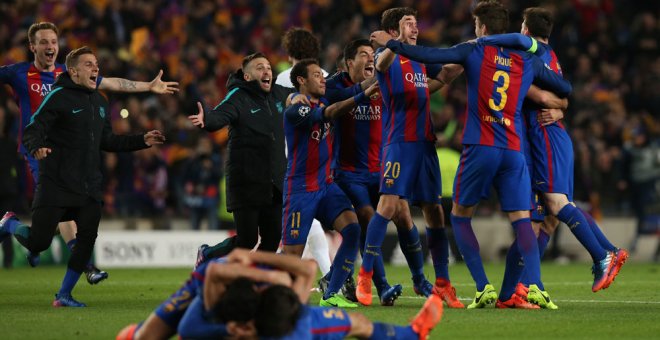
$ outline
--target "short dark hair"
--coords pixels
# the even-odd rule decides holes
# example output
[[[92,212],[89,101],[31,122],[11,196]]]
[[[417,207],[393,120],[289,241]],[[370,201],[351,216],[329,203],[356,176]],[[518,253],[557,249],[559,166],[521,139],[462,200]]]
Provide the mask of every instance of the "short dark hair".
[[[362,46],[367,46],[371,47],[372,46],[369,40],[367,39],[357,39],[348,43],[345,47],[343,52],[343,56],[344,62],[355,59],[358,49]]]
[[[408,15],[417,16],[417,12],[415,9],[408,7],[398,7],[389,9],[383,12],[381,18],[381,28],[386,31],[393,30],[399,31],[399,22],[404,16]]]
[[[282,45],[288,55],[297,60],[300,60],[310,58],[318,58],[320,51],[320,42],[310,31],[297,27],[293,27],[286,32],[282,41]]]
[[[523,14],[523,18],[526,26],[531,36],[544,38],[548,39],[551,33],[553,28],[554,20],[552,13],[547,9],[540,7],[531,7],[524,10]]]
[[[267,59],[265,55],[264,54],[260,52],[256,52],[256,53],[251,54],[244,57],[242,61],[242,69],[244,70],[251,61],[258,58],[263,58]]]
[[[299,91],[300,85],[297,80],[297,77],[302,76],[300,77],[307,78],[308,76],[308,65],[319,65],[318,60],[311,58],[301,60],[297,63],[293,67],[290,74],[290,79],[296,90]]]
[[[35,38],[36,40],[36,35],[37,31],[42,30],[53,30],[57,36],[58,32],[58,29],[56,25],[50,22],[37,22],[39,23],[34,23],[29,27],[28,32],[28,38],[30,43],[32,44],[36,43]]]
[[[229,321],[244,322],[250,321],[254,318],[259,307],[260,299],[259,293],[255,290],[253,281],[246,278],[238,278],[226,286],[226,290],[221,297],[213,307],[213,314],[216,321],[225,323]]]
[[[479,18],[480,23],[486,26],[489,34],[499,34],[506,33],[509,25],[509,18],[508,11],[499,1],[490,0],[478,2],[472,13],[474,17]]]
[[[94,54],[93,50],[89,47],[87,46],[83,46],[68,53],[65,60],[65,64],[68,70],[69,69],[74,68],[77,64],[80,56],[86,54]]]
[[[258,310],[255,316],[255,324],[258,335],[266,337],[281,337],[289,333],[293,330],[302,311],[302,304],[297,294],[289,287],[281,285],[272,285],[264,290],[261,294],[261,299]]]

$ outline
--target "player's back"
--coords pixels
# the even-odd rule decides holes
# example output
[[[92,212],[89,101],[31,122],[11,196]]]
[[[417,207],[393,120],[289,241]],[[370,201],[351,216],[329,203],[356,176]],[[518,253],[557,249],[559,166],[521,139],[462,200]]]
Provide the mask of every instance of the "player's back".
[[[428,82],[429,74],[435,76],[441,67],[431,70],[427,70],[427,65],[415,61],[396,54],[391,65],[385,72],[378,71],[377,75],[383,102],[383,146],[393,143],[425,141],[435,141],[430,113]],[[375,57],[378,59],[380,52]]]
[[[332,169],[337,169],[354,172],[380,172],[380,167],[382,136],[382,98],[379,94],[376,99],[366,98],[348,113],[334,122],[334,141],[332,163]],[[335,75],[326,81],[326,95],[357,85],[349,78],[348,73],[344,72]],[[347,98],[336,98],[342,100]]]
[[[287,143],[288,156],[285,180],[285,191],[290,192],[307,191],[307,192],[319,190],[324,183],[331,183],[330,170],[333,138],[332,125],[323,119],[323,110],[313,102],[311,107],[299,104],[290,106],[284,112],[284,130]]]
[[[534,58],[531,54],[516,50],[477,43],[463,65],[468,81],[468,109],[463,136],[463,144],[473,144],[497,147],[521,151],[521,139],[524,129],[521,113],[523,100],[534,78]]]

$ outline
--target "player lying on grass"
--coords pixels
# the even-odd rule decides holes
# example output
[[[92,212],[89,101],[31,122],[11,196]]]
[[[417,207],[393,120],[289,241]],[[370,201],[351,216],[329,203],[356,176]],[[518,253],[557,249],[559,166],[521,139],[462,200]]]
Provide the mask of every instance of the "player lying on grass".
[[[342,338],[346,336],[377,339],[412,339],[425,338],[428,333],[440,320],[442,312],[442,303],[436,296],[428,300],[411,325],[404,327],[370,322],[364,315],[357,313],[346,313],[343,309],[305,306],[302,302],[307,301],[315,278],[316,266],[313,262],[290,256],[236,249],[225,258],[210,261],[203,265],[206,279],[199,280],[199,270],[193,273],[193,279],[203,283],[197,287],[199,293],[183,294],[175,293],[164,305],[178,298],[184,301],[180,306],[177,320],[179,333],[182,338],[242,338],[273,337],[289,339],[308,338],[321,335],[325,339]],[[157,310],[142,325],[130,325],[120,332],[116,339],[161,339],[170,337],[175,331],[171,324],[165,325]]]
[[[253,338],[260,337],[286,339],[342,339],[346,337],[354,337],[368,339],[425,339],[429,332],[440,320],[442,312],[442,300],[436,296],[430,298],[409,326],[398,326],[381,323],[373,323],[361,313],[348,313],[341,308],[308,306],[307,305],[315,274],[315,264],[296,258],[291,260],[286,256],[279,256],[283,260],[292,263],[298,262],[300,267],[307,267],[308,271],[303,271],[291,281],[289,273],[271,269],[254,268],[266,256],[270,257],[274,255],[253,253],[238,249],[229,255],[231,263],[214,266],[215,278],[224,278],[204,287],[204,293],[197,296],[190,305],[179,325],[179,334],[183,339],[196,338],[217,338],[229,335],[244,338]],[[278,276],[285,274],[280,284],[266,285],[255,283],[262,280],[248,280],[242,276],[243,268],[251,269],[260,278],[270,275]]]

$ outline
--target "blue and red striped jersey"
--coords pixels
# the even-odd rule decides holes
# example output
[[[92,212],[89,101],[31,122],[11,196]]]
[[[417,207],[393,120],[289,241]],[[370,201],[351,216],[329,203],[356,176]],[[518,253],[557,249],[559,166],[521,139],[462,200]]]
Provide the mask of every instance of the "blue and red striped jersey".
[[[507,34],[502,34],[492,35],[478,39],[486,44],[495,45],[530,51],[531,51],[551,70],[561,76],[563,75],[557,56],[549,45],[535,40],[528,36],[518,33],[511,33]],[[529,100],[525,100],[523,104],[523,118],[525,119],[527,127],[532,128],[540,128],[537,118],[539,110],[539,105]],[[559,128],[564,129],[562,122],[556,122],[545,127],[553,126]]]
[[[396,55],[392,63],[386,72],[377,71],[377,77],[381,92],[384,112],[383,117],[383,146],[391,143],[425,141],[436,141],[430,114],[428,82],[428,77],[435,78],[441,69],[442,65],[426,65],[402,56]],[[376,55],[376,61],[382,52],[380,48]]]
[[[32,62],[22,62],[14,64],[0,67],[0,83],[8,84],[13,90],[13,95],[16,102],[19,107],[21,116],[18,128],[18,143],[20,152],[27,152],[21,143],[23,130],[29,123],[32,115],[39,107],[44,99],[51,91],[56,78],[60,74],[67,71],[65,64],[55,64],[55,70],[51,72],[40,72]]]
[[[549,45],[539,42],[539,47],[535,53],[544,63],[547,67],[558,75],[563,76],[562,70],[557,57],[554,51]],[[539,106],[529,100],[525,100],[523,108],[523,113],[529,128],[538,128],[540,125],[537,118],[539,111]],[[553,127],[565,129],[561,121],[558,121],[548,125],[544,128]]]
[[[457,63],[463,65],[467,79],[468,95],[468,112],[465,118],[462,143],[466,145],[484,145],[520,151],[524,128],[521,113],[524,97],[533,82],[556,93],[560,96],[567,96],[572,88],[568,82],[547,68],[539,58],[527,52],[480,43],[464,43],[445,49],[408,45],[392,40],[386,46],[395,52],[419,61],[429,63]]]
[[[334,123],[334,139],[332,163],[331,168],[354,172],[380,172],[382,137],[382,124],[381,120],[383,111],[382,104],[382,99],[380,95],[374,98],[366,98],[347,114],[338,119]],[[347,99],[362,92],[359,84],[354,84],[347,72],[343,72],[335,75],[326,81],[326,97],[331,103]]]
[[[287,193],[300,192],[311,192],[319,190],[321,186],[332,182],[330,167],[332,151],[333,137],[332,124],[324,119],[324,108],[327,103],[324,99],[320,99],[324,106],[317,104],[310,106],[299,104],[289,106],[284,113],[284,129],[288,154],[288,162],[284,185]]]

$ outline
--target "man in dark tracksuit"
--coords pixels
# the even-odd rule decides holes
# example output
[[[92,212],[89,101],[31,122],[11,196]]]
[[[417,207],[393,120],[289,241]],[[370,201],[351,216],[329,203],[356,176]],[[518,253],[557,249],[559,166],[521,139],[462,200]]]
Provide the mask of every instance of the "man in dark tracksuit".
[[[53,303],[54,307],[86,307],[71,296],[71,292],[90,259],[97,235],[101,214],[102,196],[101,151],[128,151],[139,150],[164,141],[163,135],[158,131],[151,131],[143,135],[119,136],[112,133],[107,100],[95,89],[99,70],[97,60],[90,48],[84,47],[72,51],[66,58],[67,71],[58,78],[53,89],[33,116],[23,135],[23,145],[40,163],[39,179],[33,204],[32,227],[21,224],[11,211],[6,213],[0,221],[0,239],[11,234],[32,253],[36,254],[48,248],[52,241],[57,225],[61,221],[74,220],[78,226],[76,243],[61,287]]]
[[[231,76],[228,82],[229,92],[222,102],[211,111],[204,114],[202,107],[198,102],[199,113],[189,117],[193,123],[209,131],[215,131],[229,124],[228,160],[226,166],[227,182],[227,210],[233,212],[237,232],[236,247],[252,249],[257,243],[258,235],[262,236],[259,249],[269,251],[277,250],[281,238],[282,188],[286,164],[282,114],[287,96],[294,90],[272,84],[272,71],[269,62],[263,54],[255,53],[244,58],[242,68]],[[215,257],[216,246],[204,249],[200,248],[202,258]]]

